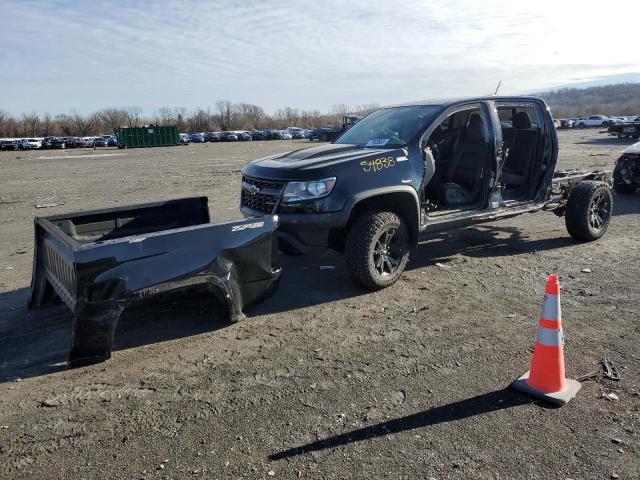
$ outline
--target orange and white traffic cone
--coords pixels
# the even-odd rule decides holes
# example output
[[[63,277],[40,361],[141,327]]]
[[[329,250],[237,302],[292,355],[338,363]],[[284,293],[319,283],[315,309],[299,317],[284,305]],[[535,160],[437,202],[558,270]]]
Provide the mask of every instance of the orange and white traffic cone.
[[[550,275],[547,280],[546,291],[541,317],[539,323],[538,335],[531,363],[531,369],[515,381],[512,385],[515,389],[531,394],[539,398],[561,405],[566,403],[577,394],[581,386],[580,382],[565,378],[564,356],[563,347],[564,341],[561,323],[560,288],[558,278],[554,275]]]

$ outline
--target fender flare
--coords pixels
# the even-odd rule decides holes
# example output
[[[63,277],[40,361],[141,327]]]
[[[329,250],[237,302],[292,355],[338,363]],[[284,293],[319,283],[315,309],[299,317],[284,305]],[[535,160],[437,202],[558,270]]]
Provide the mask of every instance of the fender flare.
[[[348,199],[344,207],[340,223],[342,227],[347,225],[351,216],[351,212],[358,203],[376,197],[392,194],[400,194],[409,195],[413,200],[412,205],[414,208],[411,218],[405,218],[409,224],[408,226],[412,236],[412,248],[416,246],[419,238],[420,226],[420,202],[416,191],[411,185],[400,185],[396,186],[376,188],[357,193]]]

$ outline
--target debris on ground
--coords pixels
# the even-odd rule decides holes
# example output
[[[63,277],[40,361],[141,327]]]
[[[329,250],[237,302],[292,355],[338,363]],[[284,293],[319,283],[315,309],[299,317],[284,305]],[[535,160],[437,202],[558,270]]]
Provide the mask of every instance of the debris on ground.
[[[40,209],[45,208],[49,208],[64,205],[64,202],[57,203],[55,202],[51,202],[49,203],[45,203],[35,204],[35,208]]]
[[[616,394],[612,392],[611,393],[603,394],[604,397],[610,400],[615,400],[615,401],[619,400],[619,396]]]
[[[576,380],[580,382],[584,381],[601,376],[601,374],[606,378],[616,381],[618,381],[621,379],[617,365],[613,361],[608,358],[604,358],[600,363],[602,368],[585,374],[576,378]]]
[[[584,268],[580,271],[583,273],[592,273],[592,270],[589,268]]]
[[[436,266],[439,268],[444,269],[450,269],[451,267],[442,263],[438,262],[436,262],[435,265]]]

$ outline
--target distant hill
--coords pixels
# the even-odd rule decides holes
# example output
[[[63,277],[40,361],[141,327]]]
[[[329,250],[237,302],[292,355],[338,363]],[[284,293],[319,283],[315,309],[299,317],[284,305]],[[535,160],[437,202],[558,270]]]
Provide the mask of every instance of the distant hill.
[[[640,115],[640,83],[624,83],[584,88],[562,88],[552,91],[538,93],[549,105],[555,118],[582,116],[597,114],[616,116],[631,115]]]
[[[591,78],[587,80],[576,81],[551,87],[547,87],[544,91],[554,91],[567,88],[577,88],[582,89],[590,87],[607,86],[617,84],[640,83],[640,73],[629,72],[620,74],[602,76]]]

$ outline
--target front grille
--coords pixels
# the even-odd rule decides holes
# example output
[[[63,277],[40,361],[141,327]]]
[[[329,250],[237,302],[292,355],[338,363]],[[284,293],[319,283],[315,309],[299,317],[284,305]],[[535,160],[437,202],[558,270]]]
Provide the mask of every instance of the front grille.
[[[242,181],[248,184],[253,185],[261,189],[264,188],[274,189],[279,190],[283,188],[284,182],[265,179],[255,178],[256,177],[243,176]]]
[[[270,214],[273,213],[275,208],[277,204],[278,198],[272,196],[256,194],[254,195],[245,190],[242,190],[241,201],[241,205],[251,209]]]
[[[274,213],[285,185],[285,182],[256,178],[255,177],[243,176],[242,180],[241,205],[242,206],[268,214]]]

